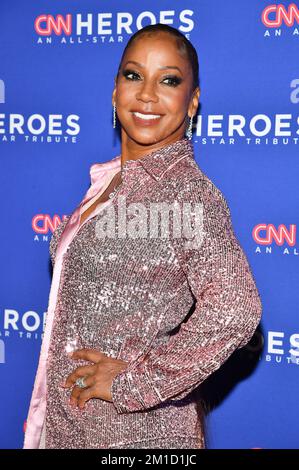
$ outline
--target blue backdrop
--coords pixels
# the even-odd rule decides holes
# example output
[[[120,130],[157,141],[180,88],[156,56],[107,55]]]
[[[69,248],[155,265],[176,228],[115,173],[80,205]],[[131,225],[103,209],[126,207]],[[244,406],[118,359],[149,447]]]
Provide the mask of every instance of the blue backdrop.
[[[298,246],[296,234],[299,197],[298,183],[299,95],[299,2],[254,0],[233,1],[177,0],[108,1],[85,0],[57,2],[39,0],[2,0],[0,4],[0,129],[2,229],[0,233],[1,277],[0,369],[1,373],[0,408],[0,448],[20,448],[23,443],[23,428],[27,415],[38,359],[51,279],[49,243],[52,232],[64,215],[70,214],[81,200],[89,185],[89,168],[92,163],[105,161],[119,154],[120,143],[113,130],[111,99],[115,75],[123,49],[131,34],[149,23],[165,22],[181,30],[194,44],[199,54],[201,97],[193,138],[197,162],[201,168],[223,192],[230,206],[235,232],[250,262],[263,303],[263,315],[261,327],[247,346],[233,355],[202,387],[210,413],[207,418],[208,448],[298,448],[299,414],[297,401],[299,352],[298,301]]]

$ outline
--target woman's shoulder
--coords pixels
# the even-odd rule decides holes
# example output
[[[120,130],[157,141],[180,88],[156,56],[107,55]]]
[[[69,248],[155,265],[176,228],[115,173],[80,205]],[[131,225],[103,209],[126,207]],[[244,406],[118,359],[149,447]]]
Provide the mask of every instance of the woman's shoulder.
[[[178,199],[191,200],[196,200],[203,203],[216,202],[223,203],[228,207],[227,201],[224,194],[218,185],[212,181],[212,180],[200,167],[194,159],[184,159],[177,164],[175,172],[167,177],[176,181],[177,195]]]

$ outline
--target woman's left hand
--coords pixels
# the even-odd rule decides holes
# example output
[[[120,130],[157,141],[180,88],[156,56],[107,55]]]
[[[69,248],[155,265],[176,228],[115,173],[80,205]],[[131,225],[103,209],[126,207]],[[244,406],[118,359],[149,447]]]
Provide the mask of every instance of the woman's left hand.
[[[73,406],[78,406],[82,409],[87,401],[93,398],[99,398],[108,401],[112,401],[111,391],[111,387],[114,377],[121,371],[127,368],[128,362],[118,359],[114,359],[99,351],[92,349],[81,349],[68,354],[70,358],[76,360],[81,359],[94,363],[90,365],[79,367],[70,375],[69,375],[64,384],[61,384],[62,387],[67,388],[74,386],[71,394],[70,403]],[[75,385],[76,380],[81,377],[84,377],[84,383],[86,384],[86,388],[81,388]]]

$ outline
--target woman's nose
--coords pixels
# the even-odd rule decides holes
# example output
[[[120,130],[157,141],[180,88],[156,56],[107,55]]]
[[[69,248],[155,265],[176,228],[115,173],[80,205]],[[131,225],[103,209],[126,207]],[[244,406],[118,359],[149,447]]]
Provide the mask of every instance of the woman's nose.
[[[136,95],[136,98],[139,100],[146,101],[144,102],[151,101],[157,102],[158,98],[155,90],[155,86],[152,84],[148,82],[144,82],[143,84]]]

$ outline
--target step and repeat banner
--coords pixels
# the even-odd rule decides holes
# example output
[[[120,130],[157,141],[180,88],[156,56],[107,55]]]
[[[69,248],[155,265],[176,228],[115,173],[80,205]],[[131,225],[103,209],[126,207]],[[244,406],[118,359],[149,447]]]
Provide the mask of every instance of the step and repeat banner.
[[[298,300],[299,296],[298,241],[297,233],[299,198],[299,2],[255,0],[232,1],[176,0],[109,1],[85,0],[54,2],[42,0],[1,0],[0,5],[0,103],[1,209],[0,254],[1,258],[0,307],[0,448],[22,448],[24,428],[37,366],[47,307],[52,272],[49,254],[49,242],[55,227],[78,205],[90,184],[89,169],[93,163],[106,161],[120,154],[120,140],[112,125],[112,89],[122,52],[130,36],[139,29],[151,23],[166,23],[179,29],[196,47],[199,58],[201,96],[193,136],[196,160],[201,168],[223,192],[230,207],[235,232],[249,260],[263,304],[262,322],[249,344],[233,354],[229,360],[203,384],[202,391],[206,404],[207,448],[298,448],[299,440],[298,374],[299,345]]]

